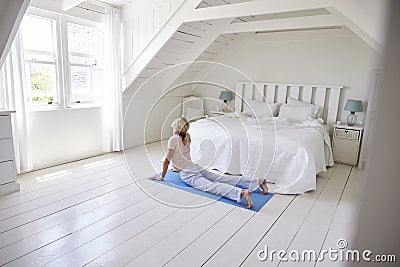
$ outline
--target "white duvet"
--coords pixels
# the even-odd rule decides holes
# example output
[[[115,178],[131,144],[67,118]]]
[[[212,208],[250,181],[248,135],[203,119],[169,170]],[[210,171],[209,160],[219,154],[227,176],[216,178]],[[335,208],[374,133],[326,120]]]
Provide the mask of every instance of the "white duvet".
[[[326,166],[333,166],[333,161],[329,135],[324,126],[316,120],[312,122],[291,122],[276,118],[271,118],[258,123],[255,119],[233,118],[226,116],[221,116],[200,120],[191,124],[189,131],[192,137],[191,156],[194,162],[210,169],[215,169],[233,174],[242,174],[244,179],[255,179],[266,177],[268,182],[275,183],[277,187],[273,192],[284,194],[299,194],[316,189],[316,175],[322,171],[326,171]]]

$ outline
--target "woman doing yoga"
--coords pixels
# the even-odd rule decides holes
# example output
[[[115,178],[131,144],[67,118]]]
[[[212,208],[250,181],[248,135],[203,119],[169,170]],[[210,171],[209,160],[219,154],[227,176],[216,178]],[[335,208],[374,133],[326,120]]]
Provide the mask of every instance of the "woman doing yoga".
[[[173,131],[173,135],[168,142],[168,148],[163,165],[161,176],[157,175],[151,178],[155,180],[163,180],[167,172],[170,162],[175,170],[180,172],[181,180],[194,188],[232,199],[240,203],[243,198],[246,202],[246,208],[250,209],[253,205],[251,197],[251,192],[257,190],[261,190],[261,194],[265,194],[269,191],[265,179],[256,180],[246,179],[242,176],[226,175],[217,174],[209,171],[192,162],[190,155],[190,148],[191,138],[188,132],[189,124],[185,118],[181,117],[174,120],[172,124]]]

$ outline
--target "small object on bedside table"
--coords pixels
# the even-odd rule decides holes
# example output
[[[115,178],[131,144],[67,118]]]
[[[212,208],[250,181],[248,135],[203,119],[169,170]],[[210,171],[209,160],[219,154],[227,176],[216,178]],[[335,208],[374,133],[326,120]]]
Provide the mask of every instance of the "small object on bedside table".
[[[227,101],[231,101],[233,99],[232,92],[228,91],[221,91],[219,98],[220,99],[222,99],[224,101],[222,105],[222,111],[226,113],[227,111],[228,113],[229,107]]]
[[[354,166],[358,164],[359,153],[362,137],[364,127],[362,125],[358,125],[350,126],[346,124],[334,124],[333,127],[334,127],[333,134],[332,145],[334,161],[337,162],[353,165]]]
[[[347,100],[344,110],[346,111],[350,111],[349,115],[347,117],[347,124],[350,126],[354,126],[357,121],[357,117],[355,113],[358,112],[363,112],[362,101],[358,100]]]

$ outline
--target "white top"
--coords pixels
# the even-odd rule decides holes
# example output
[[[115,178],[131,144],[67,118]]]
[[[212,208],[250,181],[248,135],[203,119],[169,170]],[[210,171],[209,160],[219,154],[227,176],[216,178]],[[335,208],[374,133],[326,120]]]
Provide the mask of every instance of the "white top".
[[[191,160],[190,153],[190,141],[188,144],[184,145],[182,139],[179,135],[174,134],[174,135],[169,138],[168,143],[168,149],[173,149],[175,150],[170,160],[171,163],[174,168],[180,170],[184,169],[189,166],[193,164]]]

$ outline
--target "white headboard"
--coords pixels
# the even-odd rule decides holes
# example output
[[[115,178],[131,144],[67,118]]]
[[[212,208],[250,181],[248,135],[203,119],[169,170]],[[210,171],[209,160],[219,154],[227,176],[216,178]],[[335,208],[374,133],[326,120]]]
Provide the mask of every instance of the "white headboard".
[[[315,104],[324,107],[322,118],[326,121],[327,124],[332,124],[336,122],[337,118],[340,95],[343,86],[334,86],[312,85],[290,84],[270,83],[236,82],[235,93],[235,111],[241,112],[243,107],[243,100],[249,100],[264,101],[272,103],[285,103],[288,96],[305,102]]]

